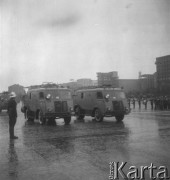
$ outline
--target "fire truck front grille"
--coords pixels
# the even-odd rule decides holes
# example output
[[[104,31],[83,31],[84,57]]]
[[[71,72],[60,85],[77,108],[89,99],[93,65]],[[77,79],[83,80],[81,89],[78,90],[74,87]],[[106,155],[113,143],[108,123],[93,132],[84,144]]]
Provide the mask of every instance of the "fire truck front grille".
[[[56,101],[54,102],[55,108],[55,112],[59,113],[66,112],[68,111],[67,102],[65,101]]]
[[[113,110],[116,111],[122,111],[124,109],[123,106],[123,102],[121,101],[114,101],[112,102],[113,104]]]

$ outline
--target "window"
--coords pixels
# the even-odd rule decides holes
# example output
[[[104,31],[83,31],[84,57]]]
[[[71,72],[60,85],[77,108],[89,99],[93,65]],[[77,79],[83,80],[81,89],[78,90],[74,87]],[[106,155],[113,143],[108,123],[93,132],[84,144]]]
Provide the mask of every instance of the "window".
[[[44,93],[43,92],[39,92],[39,97],[40,99],[44,99]]]
[[[81,99],[85,98],[84,97],[84,93],[81,93]]]
[[[125,93],[120,91],[115,91],[115,95],[117,98],[121,98],[124,99],[125,97]]]
[[[97,99],[103,99],[103,95],[102,92],[97,92]]]
[[[62,98],[67,99],[71,99],[71,92],[69,91],[59,91],[59,93],[61,97]]]

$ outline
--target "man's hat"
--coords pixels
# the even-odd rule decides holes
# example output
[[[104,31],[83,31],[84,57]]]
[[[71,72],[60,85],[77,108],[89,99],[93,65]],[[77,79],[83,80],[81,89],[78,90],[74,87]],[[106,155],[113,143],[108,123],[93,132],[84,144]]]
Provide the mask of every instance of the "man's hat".
[[[16,93],[15,92],[11,92],[10,97],[11,98],[12,98],[16,97]]]

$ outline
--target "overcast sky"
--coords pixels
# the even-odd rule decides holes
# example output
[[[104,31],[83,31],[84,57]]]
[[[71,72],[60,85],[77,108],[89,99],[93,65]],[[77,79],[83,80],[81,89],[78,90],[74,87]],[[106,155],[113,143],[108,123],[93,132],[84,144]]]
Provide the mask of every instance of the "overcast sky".
[[[118,71],[119,78],[124,79],[138,79],[138,72],[142,71],[143,74],[148,73],[154,73],[156,70],[155,61],[156,57],[162,56],[170,54],[170,0],[73,0],[0,0],[0,92],[7,89],[9,85],[16,84],[20,84],[24,86],[39,84],[43,82],[52,82],[57,83],[68,82],[72,79],[86,78],[97,79],[96,72],[103,72]]]

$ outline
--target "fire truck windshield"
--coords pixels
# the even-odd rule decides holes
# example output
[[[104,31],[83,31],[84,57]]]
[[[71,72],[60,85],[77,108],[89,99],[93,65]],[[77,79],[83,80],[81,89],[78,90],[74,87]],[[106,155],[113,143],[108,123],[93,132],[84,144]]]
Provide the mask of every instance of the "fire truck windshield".
[[[49,95],[47,96],[51,96],[52,99],[71,99],[71,92],[68,90],[62,90],[64,89],[60,90],[61,89],[57,90],[50,90],[46,91],[46,96]]]
[[[63,91],[59,91],[59,94],[61,98],[66,99],[71,99],[71,92],[67,90],[61,90]]]
[[[127,98],[125,97],[125,93],[122,91],[117,91],[119,90],[114,91],[110,91],[109,90],[105,91],[105,96],[110,97],[121,99],[119,98],[123,99]]]

